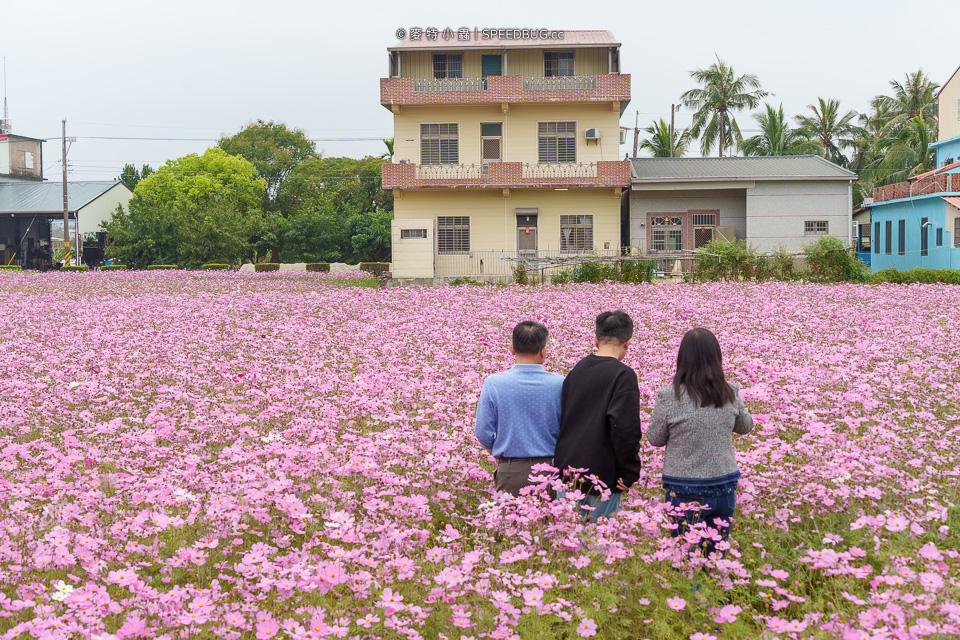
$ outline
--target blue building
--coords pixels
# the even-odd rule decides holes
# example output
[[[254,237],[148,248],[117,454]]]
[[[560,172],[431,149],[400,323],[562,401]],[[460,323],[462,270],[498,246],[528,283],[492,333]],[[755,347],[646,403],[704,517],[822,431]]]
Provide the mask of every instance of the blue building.
[[[938,168],[905,181],[875,189],[871,212],[872,231],[870,235],[871,265],[873,271],[891,268],[904,270],[916,268],[945,269],[960,269],[960,73],[955,73],[939,92],[939,141],[930,146],[936,150]]]

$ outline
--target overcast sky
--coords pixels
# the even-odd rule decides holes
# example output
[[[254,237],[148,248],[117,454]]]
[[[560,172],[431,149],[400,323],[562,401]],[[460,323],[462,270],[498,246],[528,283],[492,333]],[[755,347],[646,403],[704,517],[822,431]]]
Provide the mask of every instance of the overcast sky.
[[[233,133],[253,118],[271,119],[304,129],[326,155],[361,156],[385,151],[380,139],[392,137],[392,115],[379,104],[379,78],[386,75],[386,52],[400,27],[610,29],[621,43],[622,71],[632,75],[632,99],[620,124],[632,127],[637,110],[641,127],[669,114],[669,108],[691,84],[688,71],[711,64],[716,53],[739,73],[755,73],[789,115],[797,114],[819,96],[840,99],[843,107],[865,112],[871,97],[888,91],[888,82],[920,67],[940,84],[960,65],[959,41],[936,33],[960,25],[960,1],[936,0],[911,4],[890,1],[810,0],[799,4],[766,0],[602,3],[589,1],[487,2],[482,10],[451,2],[180,0],[137,2],[109,0],[1,0],[0,55],[7,57],[7,91],[15,134],[49,138],[44,147],[44,177],[59,181],[61,119],[68,120],[68,136],[77,136],[69,155],[70,179],[113,179],[126,162],[152,165],[212,146],[221,133]],[[177,138],[163,141],[103,139],[95,137]],[[745,113],[737,118],[744,130],[755,126]],[[677,126],[689,124],[689,113],[679,113]],[[335,138],[371,139],[337,142]]]

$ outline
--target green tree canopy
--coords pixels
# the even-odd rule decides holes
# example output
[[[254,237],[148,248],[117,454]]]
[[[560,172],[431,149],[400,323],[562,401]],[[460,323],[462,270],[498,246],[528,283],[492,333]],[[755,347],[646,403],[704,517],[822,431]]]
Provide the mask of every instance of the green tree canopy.
[[[761,88],[758,78],[751,74],[736,75],[733,68],[717,57],[717,62],[706,69],[700,69],[690,72],[690,75],[701,87],[689,90],[681,96],[682,103],[695,111],[691,128],[691,134],[694,138],[701,137],[701,151],[704,156],[708,155],[714,144],[718,144],[720,157],[724,156],[724,149],[733,147],[743,139],[733,113],[746,108],[756,108],[762,98],[769,94]]]
[[[919,117],[923,120],[928,129],[935,129],[937,121],[937,97],[936,92],[940,85],[931,81],[922,70],[905,74],[903,82],[892,80],[888,83],[893,91],[891,96],[878,96],[885,108],[884,121],[884,127],[887,132],[894,133],[906,125],[909,121]]]
[[[847,147],[854,146],[853,137],[857,129],[854,119],[858,116],[852,109],[842,113],[839,100],[818,98],[818,105],[808,105],[808,109],[812,110],[812,115],[800,115],[795,117],[799,125],[799,133],[815,144],[819,155],[841,166],[845,166],[849,163],[843,151]]]
[[[127,163],[124,167],[122,173],[116,179],[120,181],[132,191],[136,188],[137,184],[143,179],[155,171],[147,164],[142,165],[142,169],[138,170],[134,164]]]
[[[671,134],[669,125],[662,117],[644,129],[648,137],[640,142],[640,149],[648,151],[654,157],[681,157],[685,154],[690,141],[690,133],[688,129],[679,130],[673,129],[673,150],[671,156]]]
[[[768,103],[764,103],[764,109],[761,113],[754,115],[754,119],[760,128],[760,133],[744,140],[739,146],[742,153],[747,156],[770,156],[801,155],[815,152],[815,146],[803,135],[799,131],[791,129],[785,118],[782,105],[775,109]]]

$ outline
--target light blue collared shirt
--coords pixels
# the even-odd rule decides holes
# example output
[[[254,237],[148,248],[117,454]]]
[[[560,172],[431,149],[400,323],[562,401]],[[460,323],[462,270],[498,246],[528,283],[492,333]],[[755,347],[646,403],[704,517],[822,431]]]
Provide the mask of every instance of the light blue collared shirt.
[[[563,376],[545,370],[542,365],[528,364],[516,364],[509,370],[486,377],[477,407],[475,433],[481,445],[492,452],[495,458],[550,457],[554,454],[560,423]]]

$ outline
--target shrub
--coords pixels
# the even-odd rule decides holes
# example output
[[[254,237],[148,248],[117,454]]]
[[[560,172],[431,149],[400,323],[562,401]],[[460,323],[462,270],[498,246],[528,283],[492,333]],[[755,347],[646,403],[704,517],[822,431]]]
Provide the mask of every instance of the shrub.
[[[839,238],[832,236],[825,236],[804,247],[803,251],[807,259],[811,274],[811,279],[817,282],[867,282],[870,278],[869,269],[856,258],[855,248],[845,245]]]
[[[761,259],[754,250],[749,248],[741,241],[727,242],[729,241],[713,240],[706,245],[703,252],[696,255],[693,267],[694,279],[698,281],[732,280],[753,279],[757,272],[757,264]]]
[[[330,264],[325,262],[318,263],[306,263],[306,271],[311,272],[330,272]]]
[[[524,285],[529,284],[529,280],[526,266],[522,264],[516,264],[512,266],[513,283]]]
[[[256,263],[254,267],[255,272],[268,272],[279,271],[280,264],[276,263]]]
[[[934,270],[924,268],[902,271],[891,268],[875,272],[869,281],[874,284],[885,283],[901,283],[905,284],[916,283],[932,284],[937,283],[952,284],[956,285],[960,284],[960,270],[952,270],[948,269]]]
[[[199,267],[202,270],[228,270],[230,265],[225,264],[207,263],[209,264],[204,264]]]
[[[19,272],[23,271],[21,265],[8,265],[0,264],[0,271]]]
[[[937,271],[925,268],[916,268],[909,272],[911,275],[910,281],[919,283],[930,284],[938,282],[938,278]]]
[[[790,281],[797,280],[799,275],[796,268],[796,258],[781,244],[771,255],[768,260],[768,264],[771,278],[780,281]]]
[[[555,284],[578,283],[599,283],[611,281],[639,283],[652,281],[654,269],[654,262],[647,260],[627,260],[618,262],[588,262],[555,272],[551,276],[551,283]]]
[[[89,271],[89,267],[85,265],[72,265],[70,266],[64,266],[60,268],[60,271],[71,272],[85,272]]]
[[[148,270],[174,270],[178,268],[177,265],[149,265],[145,268]]]
[[[128,265],[122,264],[112,264],[110,265],[105,265],[100,267],[100,271],[105,271],[126,270]]]
[[[360,270],[369,272],[378,277],[382,275],[385,272],[389,271],[390,267],[390,263],[380,262],[362,262],[358,265]]]

